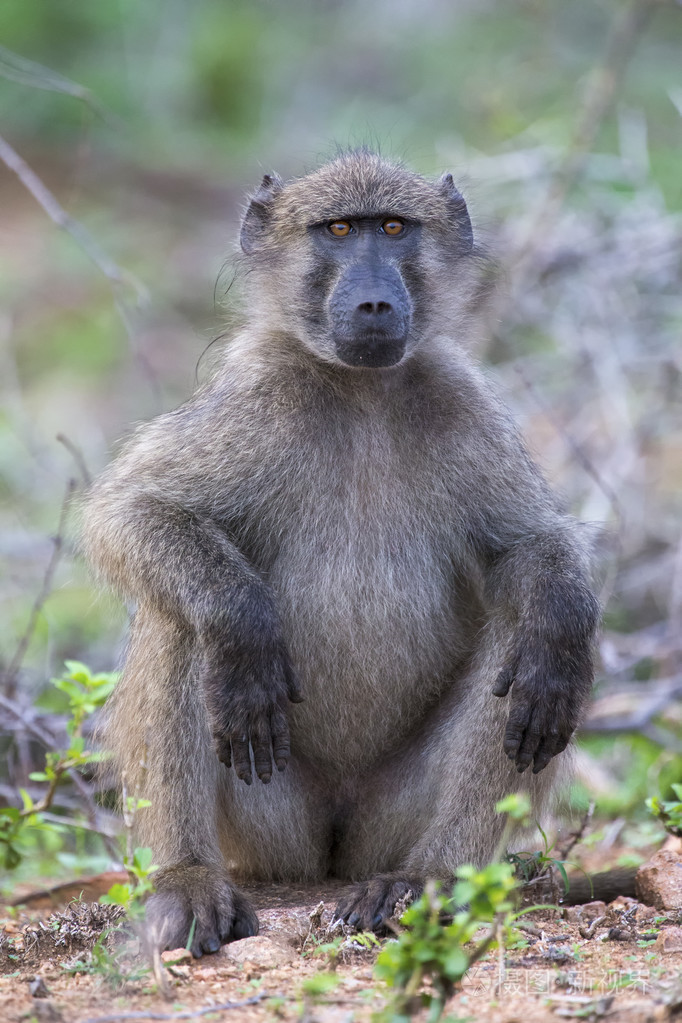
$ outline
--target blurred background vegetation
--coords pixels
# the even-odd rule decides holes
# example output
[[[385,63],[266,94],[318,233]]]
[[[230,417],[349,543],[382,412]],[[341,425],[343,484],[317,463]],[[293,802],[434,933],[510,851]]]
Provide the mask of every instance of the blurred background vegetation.
[[[481,346],[490,374],[520,418],[529,443],[573,512],[600,528],[601,573],[607,610],[596,708],[582,736],[582,799],[594,794],[604,815],[637,822],[643,797],[682,779],[682,508],[682,295],[682,9],[674,1],[571,0],[147,0],[2,0],[0,10],[0,133],[123,272],[135,278],[116,283],[91,261],[86,248],[53,224],[16,175],[0,163],[0,667],[2,671],[0,800],[17,805],[19,787],[40,790],[27,776],[41,763],[42,748],[26,722],[42,722],[60,736],[63,693],[45,687],[69,657],[103,670],[118,664],[125,628],[125,610],[97,594],[73,551],[77,516],[57,530],[68,482],[99,470],[129,425],[174,405],[191,393],[204,350],[234,317],[229,263],[244,197],[265,170],[300,175],[342,146],[369,144],[429,175],[451,169],[469,201],[478,234],[499,256],[508,283],[489,316],[489,340]],[[39,840],[40,868],[54,874],[97,852],[92,843]],[[66,790],[56,812],[74,807]],[[643,822],[631,842],[651,837]],[[56,531],[63,548],[54,565]]]

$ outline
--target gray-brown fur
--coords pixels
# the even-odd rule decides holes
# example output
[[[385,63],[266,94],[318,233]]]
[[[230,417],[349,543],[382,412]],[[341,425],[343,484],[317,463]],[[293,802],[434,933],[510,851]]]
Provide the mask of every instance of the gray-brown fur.
[[[338,910],[357,925],[379,927],[407,886],[415,890],[426,877],[449,877],[459,863],[486,861],[501,834],[494,803],[508,792],[526,788],[539,810],[568,754],[553,758],[568,742],[591,686],[591,645],[598,609],[587,582],[587,550],[577,523],[562,514],[503,407],[467,354],[476,325],[471,314],[487,265],[472,243],[466,205],[448,176],[435,183],[359,151],[289,184],[267,176],[245,214],[242,237],[246,268],[245,325],[225,349],[215,375],[186,404],[140,428],[93,489],[87,506],[84,539],[87,555],[102,577],[137,605],[124,675],[112,699],[107,738],[129,783],[153,804],[139,814],[139,836],[166,870],[149,910],[155,941],[178,944],[197,915],[194,951],[211,951],[218,942],[253,931],[254,919],[229,880],[230,873],[260,879],[314,880],[331,874],[358,881]],[[357,235],[381,252],[366,274],[392,274],[408,295],[403,357],[386,368],[359,368],[339,360],[330,312],[347,264],[335,261],[325,225],[340,218],[359,223]],[[383,217],[400,217],[417,227],[393,249],[381,226]],[[537,774],[516,773],[534,758]]]

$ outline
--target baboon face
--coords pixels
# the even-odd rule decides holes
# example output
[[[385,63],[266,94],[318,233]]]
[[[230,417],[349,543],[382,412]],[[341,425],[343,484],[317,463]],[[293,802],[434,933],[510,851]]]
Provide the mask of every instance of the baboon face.
[[[406,260],[414,261],[419,249],[420,225],[397,217],[350,217],[312,225],[308,228],[309,238],[317,257],[317,265],[336,269],[335,280],[323,303],[327,316],[327,329],[337,357],[348,366],[385,367],[396,365],[405,356],[413,314],[413,304],[401,270]]]
[[[453,265],[472,252],[473,238],[465,202],[448,175],[434,183],[368,153],[358,152],[346,155],[306,177],[285,184],[276,176],[267,175],[250,203],[242,225],[241,244],[248,262],[249,317],[265,319],[267,328],[292,333],[323,360],[361,369],[389,368],[400,364],[415,350],[424,334],[439,328],[434,310],[443,308],[443,292],[457,288]]]

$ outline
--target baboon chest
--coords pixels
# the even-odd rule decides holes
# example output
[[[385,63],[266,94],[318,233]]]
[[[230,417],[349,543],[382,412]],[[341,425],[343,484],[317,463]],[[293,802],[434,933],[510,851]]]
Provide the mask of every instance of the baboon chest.
[[[397,438],[389,429],[359,430],[307,439],[272,471],[271,482],[278,495],[254,515],[251,540],[260,567],[276,595],[286,640],[306,693],[305,703],[293,709],[291,734],[304,740],[306,750],[326,761],[360,766],[368,756],[368,735],[376,755],[413,727],[417,718],[451,680],[454,667],[468,648],[476,611],[469,584],[463,583],[453,501],[436,449],[411,444],[409,437]]]

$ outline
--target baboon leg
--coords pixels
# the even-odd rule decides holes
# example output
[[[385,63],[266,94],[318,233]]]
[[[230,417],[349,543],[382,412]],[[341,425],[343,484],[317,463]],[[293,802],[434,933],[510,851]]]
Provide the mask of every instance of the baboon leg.
[[[219,764],[211,739],[207,712],[195,669],[194,645],[191,633],[176,620],[163,615],[159,610],[141,607],[135,616],[125,672],[113,695],[108,708],[105,744],[113,751],[123,776],[124,792],[130,798],[150,800],[150,806],[135,811],[135,842],[151,847],[154,860],[162,868],[154,877],[156,891],[147,905],[148,938],[155,946],[174,948],[185,944],[195,919],[192,949],[194,956],[217,950],[223,942],[258,932],[257,916],[229,879],[219,845],[217,821]]]
[[[491,693],[499,660],[497,645],[491,644],[476,660],[467,675],[458,682],[424,724],[421,731],[358,787],[358,800],[352,815],[348,818],[334,868],[340,876],[366,879],[353,885],[340,902],[336,913],[361,928],[380,928],[398,900],[409,890],[418,897],[427,878],[449,880],[458,866],[467,863],[483,865],[494,855],[504,827],[504,818],[495,812],[495,804],[510,792],[527,791],[536,817],[540,813],[553,785],[557,769],[565,771],[566,753],[555,759],[539,774],[519,773],[503,751],[502,744],[507,715],[505,705]]]
[[[222,942],[257,932],[257,920],[249,905],[229,880],[228,865],[245,877],[268,879],[319,878],[327,873],[331,812],[328,796],[321,792],[313,773],[293,756],[285,772],[276,772],[269,784],[246,784],[218,760],[213,745],[203,691],[197,676],[193,636],[174,619],[166,618],[158,611],[145,608],[136,613],[125,672],[110,702],[105,743],[113,750],[123,773],[127,795],[149,800],[151,805],[136,812],[136,842],[151,847],[155,862],[163,867],[156,877],[157,894],[149,900],[148,915],[152,935],[159,944],[177,947],[186,941],[194,915],[197,921],[192,952],[213,951]],[[154,665],[154,679],[149,679],[150,665]]]

